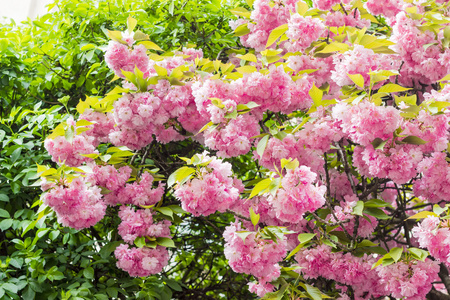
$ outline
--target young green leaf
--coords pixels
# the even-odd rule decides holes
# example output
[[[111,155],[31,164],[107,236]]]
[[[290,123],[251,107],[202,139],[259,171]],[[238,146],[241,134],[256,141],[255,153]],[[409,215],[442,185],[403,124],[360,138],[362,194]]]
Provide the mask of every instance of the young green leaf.
[[[363,215],[362,212],[364,208],[364,202],[362,201],[357,201],[357,203],[355,207],[354,206],[352,214],[361,216]]]
[[[174,248],[176,247],[172,239],[165,237],[157,237],[156,239],[156,243],[159,245],[166,247],[170,247]]]
[[[135,28],[137,24],[137,20],[133,18],[130,15],[127,19],[127,29],[130,35],[132,33]]]
[[[411,89],[412,88],[406,88],[401,86],[397,84],[394,84],[390,83],[381,87],[378,91],[378,93],[389,93],[407,91]]]
[[[323,95],[323,91],[316,87],[314,83],[313,84],[313,85],[309,91],[309,94],[313,101],[315,106],[318,107],[321,105]]]
[[[262,193],[267,190],[271,183],[271,179],[269,178],[262,180],[256,184],[254,188],[252,190],[250,195],[248,199],[250,199],[255,196]]]
[[[403,249],[398,247],[393,247],[395,248],[392,248],[389,252],[390,257],[396,262],[400,259],[403,252]]]
[[[258,142],[257,147],[257,153],[262,159],[264,152],[264,151],[267,145],[269,137],[271,137],[268,135],[266,135]]]
[[[195,169],[193,168],[188,167],[184,166],[173,173],[169,176],[167,183],[168,187],[169,187],[176,183],[176,182],[180,182],[182,181],[195,172]]]
[[[364,79],[362,75],[360,74],[347,74],[350,79],[358,86],[363,89],[364,89]]]
[[[409,217],[408,219],[420,219],[427,218],[429,216],[439,217],[440,216],[435,213],[430,211],[423,211]]]
[[[246,23],[238,26],[234,31],[234,35],[237,36],[242,36],[247,34],[250,33],[250,29],[248,28],[248,24]]]
[[[270,47],[270,46],[288,30],[288,24],[283,24],[272,30],[270,34],[269,35],[268,40],[266,44],[266,48]]]
[[[258,224],[260,217],[260,215],[255,213],[252,207],[251,206],[249,210],[250,214],[250,218],[253,225],[256,226]]]

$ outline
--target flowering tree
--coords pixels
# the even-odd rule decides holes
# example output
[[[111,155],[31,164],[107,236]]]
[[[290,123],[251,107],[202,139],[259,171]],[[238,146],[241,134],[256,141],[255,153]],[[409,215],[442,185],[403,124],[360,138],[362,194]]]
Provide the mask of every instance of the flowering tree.
[[[442,1],[352,1],[318,0],[308,4],[300,0],[249,0],[251,10],[239,6],[231,11],[239,17],[231,25],[245,48],[229,50],[227,61],[204,58],[201,49],[188,48],[165,52],[138,30],[136,20],[129,16],[127,31],[109,31],[110,42],[105,55],[106,62],[121,83],[103,97],[91,96],[77,105],[78,115],[56,127],[44,145],[58,168],[39,166],[42,191],[42,209],[55,211],[61,224],[78,229],[90,227],[102,219],[107,211],[121,219],[117,229],[123,241],[114,251],[118,267],[132,275],[142,277],[158,273],[171,263],[169,253],[176,253],[176,233],[187,213],[199,218],[230,213],[236,218],[224,231],[225,256],[234,272],[251,275],[250,291],[266,299],[330,298],[347,299],[374,299],[386,296],[407,299],[442,297],[450,290],[447,268],[450,264],[450,232],[448,218],[450,171],[448,160],[450,90],[449,85],[450,34],[448,4]]]

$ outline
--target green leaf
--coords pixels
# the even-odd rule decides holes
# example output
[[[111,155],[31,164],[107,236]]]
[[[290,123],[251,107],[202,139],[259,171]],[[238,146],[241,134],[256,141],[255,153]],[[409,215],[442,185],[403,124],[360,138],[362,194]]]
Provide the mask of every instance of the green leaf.
[[[111,242],[102,247],[99,253],[102,258],[106,258],[110,256],[121,243],[120,241],[113,241],[115,242]]]
[[[0,230],[4,231],[8,229],[12,226],[13,220],[14,219],[5,219],[0,222]]]
[[[407,249],[411,254],[413,257],[414,258],[423,261],[429,256],[429,252],[424,250],[412,247]]]
[[[92,44],[88,44],[84,45],[82,48],[81,46],[81,51],[85,51],[93,49],[97,48],[96,47],[96,46]]]
[[[268,189],[272,181],[270,178],[268,178],[258,182],[252,190],[250,195],[248,199],[250,199],[255,196],[259,194],[261,194]]]
[[[388,140],[383,141],[381,138],[375,138],[373,142],[371,144],[373,145],[374,149],[383,149],[385,145],[388,141]]]
[[[242,60],[253,62],[257,63],[257,59],[255,55],[251,53],[248,53],[244,55],[235,56],[238,58]]]
[[[174,280],[170,279],[166,279],[165,282],[172,290],[178,291],[182,291],[182,287]]]
[[[384,256],[380,258],[377,262],[372,265],[371,269],[373,269],[377,267],[382,264],[385,259],[390,259],[390,255],[389,254],[385,254]]]
[[[414,106],[416,105],[417,101],[417,95],[413,94],[415,95],[407,96],[402,96],[400,97],[395,95],[394,98],[395,98],[395,102],[398,106],[401,102],[403,102],[409,105]]]
[[[21,154],[22,150],[22,148],[18,148],[14,150],[11,155],[11,161],[12,163],[16,162],[19,158]]]
[[[278,291],[274,292],[266,293],[263,298],[260,299],[264,300],[282,300],[284,293],[285,295],[286,290],[289,285],[286,282]]]
[[[91,267],[89,267],[83,270],[83,276],[88,279],[93,279],[94,277],[94,269]]]
[[[229,10],[232,14],[246,18],[250,18],[251,14],[248,10],[242,7],[237,7]]]
[[[169,247],[176,248],[176,247],[172,239],[165,237],[157,237],[156,239],[156,243],[159,245],[166,247]]]
[[[250,33],[250,29],[248,28],[248,24],[246,23],[238,26],[234,31],[234,36],[243,36],[249,33]]]
[[[450,74],[447,75],[442,78],[443,79],[438,80],[438,82],[445,81],[450,81]]]
[[[292,160],[291,158],[287,159],[283,159],[285,158],[281,159],[281,166],[282,170],[284,168],[293,170],[297,168],[299,165],[299,163],[297,159]]]
[[[355,207],[354,206],[352,214],[356,215],[363,216],[362,212],[364,208],[364,202],[362,201],[357,201],[357,203]]]
[[[112,298],[116,299],[118,296],[118,289],[116,287],[112,286],[111,287],[107,287],[106,290],[107,294]]]
[[[310,285],[306,284],[305,283],[305,287],[306,291],[313,300],[321,300],[322,298],[322,294],[319,289]]]
[[[388,203],[382,200],[378,199],[372,199],[364,203],[364,207],[390,207],[392,206]]]
[[[385,212],[378,208],[372,207],[365,207],[363,211],[363,213],[369,215],[373,216],[378,219],[390,219],[390,218]]]
[[[424,211],[417,213],[414,215],[409,217],[408,219],[420,219],[427,218],[429,216],[439,217],[440,216],[435,213],[430,211]]]
[[[127,29],[130,34],[132,33],[135,28],[137,24],[137,20],[133,18],[130,15],[127,19]]]
[[[347,74],[350,79],[358,86],[363,89],[364,89],[364,79],[362,75],[360,74]]]
[[[73,141],[73,140],[75,133],[74,128],[73,126],[69,126],[65,131],[65,139],[70,143],[74,142]]]
[[[379,245],[377,244],[376,244],[366,239],[364,239],[364,240],[357,244],[358,249],[360,247],[371,247]]]
[[[318,107],[322,104],[323,91],[316,87],[314,83],[313,84],[313,85],[309,91],[309,94],[313,101],[315,106]]]
[[[403,249],[398,247],[393,247],[395,248],[392,248],[389,252],[390,257],[396,262],[400,259],[403,252]]]
[[[143,41],[138,44],[140,44],[144,45],[146,48],[147,49],[161,51],[163,51],[163,49],[162,49],[156,44],[150,41]]]
[[[444,212],[448,210],[448,207],[446,206],[443,208],[439,207],[441,206],[437,204],[434,204],[433,208],[433,212],[437,214],[437,215],[441,215]]]
[[[210,122],[209,122],[202,127],[196,135],[197,135],[204,131],[214,124],[211,120]]]
[[[303,233],[298,235],[298,239],[302,245],[303,244],[304,244],[308,242],[314,238],[317,234],[309,233]]]
[[[22,294],[24,300],[31,300],[35,299],[35,292],[31,287],[29,284],[23,291]],[[2,297],[0,291],[0,298]]]
[[[320,54],[336,52],[341,51],[347,51],[349,48],[348,44],[336,42],[332,42],[324,47],[323,49],[317,52],[316,53],[316,54]]]
[[[275,43],[277,39],[281,37],[288,29],[288,24],[283,24],[272,30],[270,34],[269,35],[268,40],[266,44],[266,48],[270,47],[273,43]]]
[[[0,217],[3,218],[10,218],[10,216],[9,212],[5,210],[0,208]]]
[[[122,40],[122,33],[119,31],[109,31],[108,29],[107,33],[108,37],[115,41],[116,41],[123,44],[127,44],[126,42]]]
[[[145,237],[138,237],[134,240],[134,244],[139,248],[141,248],[145,246]]]
[[[7,283],[3,283],[2,288],[7,291],[9,291],[14,294],[16,294],[18,291],[18,287],[14,284],[9,282]]]
[[[401,142],[414,145],[422,145],[427,143],[427,141],[425,141],[422,139],[416,136],[408,136],[401,140]]]
[[[174,1],[170,1],[169,8],[168,6],[168,11],[171,16],[173,16],[174,10]]]
[[[168,187],[169,187],[178,182],[182,182],[184,179],[188,178],[191,174],[195,173],[195,169],[193,168],[188,167],[184,166],[173,173],[169,176],[167,183]]]
[[[293,249],[286,258],[285,260],[287,260],[294,255],[302,248],[303,248],[305,244],[300,243],[300,244],[296,246],[297,247]]]
[[[158,208],[154,208],[154,210],[159,212],[163,214],[172,218],[173,218],[173,213],[172,209],[171,209],[167,207],[160,207]]]
[[[306,3],[302,1],[298,1],[296,4],[296,9],[297,13],[301,15],[302,16],[304,16],[306,12],[307,12],[309,8],[308,4],[306,4]]]
[[[245,239],[251,234],[255,232],[247,231],[236,231],[236,233],[243,241],[245,244]]]
[[[381,87],[378,91],[378,93],[389,93],[406,91],[412,89],[410,88],[406,88],[401,86],[397,84],[394,84],[390,83]]]
[[[264,151],[267,145],[269,137],[271,137],[268,135],[266,135],[258,142],[257,147],[257,153],[262,159],[264,152]]]
[[[133,38],[135,41],[139,41],[148,40],[149,38],[149,36],[138,30],[137,30],[134,35]]]
[[[250,207],[250,218],[253,225],[256,226],[258,224],[260,217],[260,215],[255,213],[252,207]]]
[[[155,64],[154,67],[155,70],[158,75],[159,76],[163,76],[163,77],[168,75],[168,70]]]

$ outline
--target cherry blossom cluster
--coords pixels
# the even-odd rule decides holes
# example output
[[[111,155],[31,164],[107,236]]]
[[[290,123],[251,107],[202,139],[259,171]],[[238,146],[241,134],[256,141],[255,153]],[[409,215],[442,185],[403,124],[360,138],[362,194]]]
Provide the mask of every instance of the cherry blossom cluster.
[[[424,299],[426,295],[431,289],[433,281],[438,281],[439,266],[437,262],[428,259],[425,261],[398,262],[387,266],[380,266],[374,269],[371,268],[376,259],[372,256],[356,257],[348,253],[344,254],[341,252],[331,252],[331,247],[325,245],[321,245],[314,248],[300,250],[295,257],[301,269],[298,270],[305,278],[312,278],[323,277],[347,285],[352,286],[355,293],[355,299],[366,299],[365,296],[379,297],[391,295],[396,298],[415,299],[415,300]]]
[[[157,132],[160,127],[169,120],[170,116],[163,107],[160,98],[146,92],[126,95],[114,103],[114,119],[116,126],[113,131],[109,135],[111,142],[116,145],[124,145],[131,149],[139,149],[150,143],[153,139],[153,134]]]
[[[288,30],[286,34],[291,41],[289,49],[292,52],[302,51],[311,45],[311,43],[315,41],[324,35],[326,31],[325,25],[319,19],[310,17],[311,16],[304,17],[298,14],[293,14],[290,18],[288,22]]]
[[[351,106],[344,103],[340,103],[333,107],[333,117],[338,121],[340,121],[340,126],[345,134],[354,142],[363,146],[367,147],[377,138],[384,140],[391,139],[396,129],[400,126],[402,119],[400,115],[400,111],[391,106],[376,106],[375,104],[368,101],[362,101],[355,105]]]
[[[153,205],[160,201],[164,192],[164,183],[159,183],[157,187],[153,188],[154,177],[150,173],[144,172],[140,177],[140,178],[132,183],[127,183],[130,177],[132,171],[130,167],[126,166],[123,166],[118,169],[110,165],[102,166],[94,165],[92,173],[88,175],[88,179],[92,183],[107,189],[107,192],[104,196],[104,200],[108,205],[125,204],[132,204],[138,206],[148,206]]]
[[[53,161],[59,164],[65,163],[64,164],[71,167],[79,167],[82,163],[93,160],[92,159],[81,155],[88,154],[98,153],[94,146],[95,138],[84,133],[76,134],[77,126],[73,118],[69,118],[66,122],[66,126],[70,128],[69,131],[72,132],[72,139],[68,139],[64,136],[58,136],[53,139],[46,139],[44,143],[45,148],[51,156]]]
[[[247,35],[244,35],[241,39],[243,46],[252,48],[258,51],[264,51],[270,31],[279,26],[286,23],[290,17],[290,12],[294,12],[296,0],[285,0],[277,2],[272,6],[269,0],[256,0],[253,4],[254,9],[252,12],[251,18],[253,22],[249,22],[240,18],[236,21],[231,21],[230,25],[234,31],[239,25],[247,23],[251,32]]]
[[[275,137],[269,138],[264,152],[262,158],[255,150],[253,153],[255,158],[258,159],[260,165],[272,171],[276,171],[276,168],[280,168],[280,162],[282,158],[288,158],[297,159],[301,165],[305,165],[311,168],[312,171],[316,173],[323,173],[323,159],[321,150],[312,149],[306,145],[307,141],[302,139],[298,140],[294,135],[289,134],[281,140]],[[298,135],[301,139],[306,132],[306,131]]]
[[[155,249],[145,247],[139,248],[130,247],[126,244],[120,244],[114,252],[115,256],[118,260],[117,263],[117,267],[129,273],[130,276],[137,277],[144,277],[161,272],[163,267],[167,265],[169,258],[167,248],[158,245]]]
[[[94,225],[104,217],[106,209],[106,205],[103,200],[100,188],[87,182],[85,178],[75,178],[70,182],[64,181],[56,184],[54,183],[43,181],[41,185],[43,190],[47,192],[43,196],[43,203],[51,207],[56,212],[59,222],[65,226],[71,227],[77,229],[87,228]]]
[[[379,15],[381,14],[388,18],[390,18],[395,17],[398,13],[402,11],[406,3],[402,0],[384,0],[380,1],[374,0],[368,0],[366,3],[366,7],[369,12],[374,15]]]
[[[169,225],[170,227],[171,222],[164,220],[160,222],[154,222],[153,217],[154,213],[153,210],[147,209],[140,209],[136,211],[132,208],[128,206],[121,206],[120,210],[118,214],[122,221],[118,227],[119,234],[120,234],[125,242],[132,244],[137,237],[149,237],[153,238],[160,237],[164,237],[171,238]]]
[[[230,157],[234,157],[248,153],[252,145],[251,138],[259,134],[260,128],[258,121],[253,115],[247,114],[242,115],[238,115],[235,119],[231,119],[227,122],[225,122],[214,128],[206,130],[204,135],[205,141],[205,145],[211,149],[218,150],[217,155],[225,158]]]
[[[450,230],[448,226],[449,225],[447,221],[441,222],[439,218],[434,216],[429,216],[420,223],[416,225],[412,230],[412,233],[415,238],[417,238],[420,247],[428,249],[428,250],[433,257],[439,261],[444,263],[450,267]]]
[[[343,138],[344,134],[341,129],[339,120],[333,119],[329,111],[326,111],[322,106],[315,112],[310,114],[312,121],[305,124],[302,129],[295,134],[299,141],[301,148],[308,148],[314,150],[320,151],[321,154],[330,150],[331,146]]]
[[[423,110],[419,112],[419,113],[416,119],[405,122],[402,127],[404,127],[402,134],[416,136],[426,141],[424,145],[419,145],[419,149],[424,153],[440,152],[447,149],[447,145],[449,138],[449,133],[450,125],[449,127],[450,116],[447,114],[432,114]],[[433,96],[429,94],[425,94],[424,97],[429,99]]]
[[[106,114],[101,112],[96,111],[92,109],[88,108],[79,116],[78,120],[86,120],[92,123],[92,128],[84,133],[95,138],[93,145],[98,146],[100,143],[107,142],[109,133],[113,130],[115,124],[111,114],[109,113]]]
[[[353,209],[356,205],[358,198],[354,195],[350,196],[344,196],[345,201],[341,201],[340,205],[334,207],[334,215],[330,216],[330,219],[335,222],[340,221],[347,221],[343,225],[344,229],[338,227],[334,230],[338,231],[345,230],[351,235],[353,235],[356,220],[354,219],[357,218],[353,214]],[[371,236],[377,226],[378,222],[376,218],[372,216],[368,215],[364,215],[366,218],[360,217],[358,221],[357,235],[361,237],[368,238]],[[369,220],[365,219],[368,218]]]
[[[144,45],[137,45],[133,46],[134,42],[133,37],[127,36],[123,36],[123,39],[126,40],[126,43],[122,43],[114,40],[109,42],[107,50],[105,56],[105,60],[109,68],[113,70],[116,76],[120,77],[125,78],[122,71],[133,72],[135,67],[144,72],[148,71],[150,65],[149,60],[147,54],[147,50]]]
[[[428,259],[425,261],[413,261],[409,263],[405,262],[400,262],[386,266],[381,268],[377,268],[378,274],[380,278],[380,282],[384,287],[386,292],[390,292],[391,296],[397,298],[401,298],[415,300],[419,300],[424,299],[433,286],[432,283],[439,280],[438,271],[439,273],[439,264],[435,261]]]
[[[271,240],[267,240],[257,235],[259,233],[252,232],[243,239],[237,232],[244,230],[237,221],[226,228],[223,235],[226,243],[224,252],[225,256],[228,260],[231,267],[235,272],[250,274],[258,278],[259,284],[251,284],[251,288],[255,290],[260,296],[269,291],[273,291],[273,286],[268,283],[279,277],[280,273],[280,267],[278,264],[286,254],[286,238],[279,239],[275,242]]]
[[[449,58],[448,48],[445,52],[441,53],[440,46],[435,34],[430,31],[424,31],[420,30],[421,20],[416,20],[408,16],[408,14],[402,11],[397,14],[393,20],[393,31],[390,40],[396,44],[391,47],[400,57],[403,62],[403,66],[401,70],[400,82],[406,85],[413,85],[414,81],[429,84],[442,78],[448,71],[447,63]],[[434,44],[429,47],[423,47],[428,44]]]
[[[195,176],[182,184],[178,184],[175,188],[174,195],[177,199],[181,201],[182,208],[186,211],[192,213],[195,217],[200,215],[207,216],[217,211],[224,212],[232,206],[240,197],[239,193],[243,190],[243,185],[241,181],[234,176],[231,168],[231,164],[215,157],[210,157],[206,151],[203,155],[198,155],[200,161],[206,165],[197,170]]]
[[[301,166],[293,170],[288,168],[285,176],[281,179],[281,184],[282,188],[278,189],[275,196],[269,196],[269,200],[272,204],[277,217],[282,221],[294,223],[302,220],[304,212],[312,212],[323,206],[325,203],[324,195],[327,187],[314,185],[317,176],[318,175],[311,171],[309,167]]]
[[[370,21],[361,17],[360,9],[353,9],[351,5],[343,5],[345,11],[337,10],[330,10],[325,17],[325,25],[328,26],[339,27],[343,26],[360,27],[362,28],[370,26]]]
[[[370,77],[369,72],[379,70],[386,70],[397,69],[399,66],[393,65],[389,55],[383,55],[377,54],[372,50],[360,45],[355,45],[353,50],[348,51],[343,54],[334,56],[334,70],[330,72],[332,73],[331,79],[339,86],[352,85],[353,83],[348,74],[360,74],[364,79],[364,85],[367,86],[370,84]],[[361,107],[362,110],[367,107]]]
[[[364,147],[359,146],[355,148],[353,159],[354,166],[358,169],[359,173],[368,177],[389,178],[398,184],[403,184],[407,182],[417,175],[417,168],[423,157],[423,153],[418,148],[411,145],[401,145],[393,144],[395,146],[387,145],[382,149],[376,149],[371,145]]]
[[[414,182],[414,195],[422,197],[432,203],[436,203],[442,200],[450,201],[450,187],[449,189],[450,180],[449,175],[450,167],[446,159],[446,154],[443,152],[434,152],[431,157],[426,157],[418,164],[418,171],[424,175],[421,178]]]
[[[321,277],[351,286],[355,292],[355,299],[363,299],[364,294],[374,297],[379,297],[387,294],[383,286],[380,282],[380,278],[375,268],[371,269],[376,260],[374,257],[365,255],[361,257],[354,256],[349,253],[344,254],[341,252],[331,252],[332,248],[326,245],[319,245],[314,248],[308,249],[302,249],[294,256],[300,268],[298,272],[306,278],[316,278]]]

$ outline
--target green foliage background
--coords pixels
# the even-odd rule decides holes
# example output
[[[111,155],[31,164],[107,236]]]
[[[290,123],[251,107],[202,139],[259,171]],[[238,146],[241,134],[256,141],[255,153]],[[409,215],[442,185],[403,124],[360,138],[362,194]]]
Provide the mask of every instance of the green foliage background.
[[[36,179],[36,164],[52,164],[43,146],[43,141],[53,128],[66,119],[77,103],[86,96],[104,95],[117,82],[111,82],[113,75],[102,58],[109,39],[105,34],[106,30],[124,30],[129,14],[138,20],[139,29],[149,35],[151,40],[166,50],[179,48],[188,44],[195,44],[204,51],[206,57],[223,58],[227,49],[239,46],[228,25],[231,14],[228,9],[243,3],[237,1],[205,0],[131,1],[57,0],[49,6],[57,11],[17,25],[13,23],[0,26],[0,299],[224,299],[250,299],[254,296],[247,291],[247,278],[232,272],[223,256],[222,230],[232,220],[232,216],[212,216],[193,219],[186,215],[175,236],[177,251],[172,253],[171,263],[164,273],[146,278],[130,278],[127,273],[117,270],[112,252],[118,244],[117,214],[111,210],[102,222],[91,228],[79,231],[61,227],[53,213],[38,210],[37,202],[41,192],[33,183]],[[238,168],[244,165],[236,162]]]

